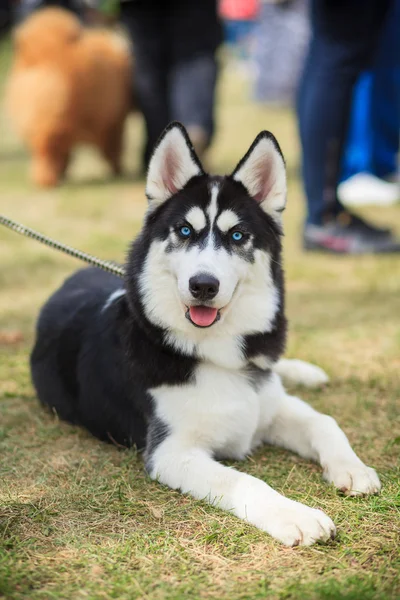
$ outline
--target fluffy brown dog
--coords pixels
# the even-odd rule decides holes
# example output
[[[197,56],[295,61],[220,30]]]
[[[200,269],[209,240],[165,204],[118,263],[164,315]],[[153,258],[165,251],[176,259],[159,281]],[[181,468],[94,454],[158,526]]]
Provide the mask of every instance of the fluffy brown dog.
[[[97,146],[116,174],[120,172],[124,122],[131,107],[131,61],[129,48],[111,32],[84,29],[77,18],[67,11],[57,8],[46,8],[35,13],[15,30],[15,57],[9,79],[6,100],[11,119],[17,131],[32,152],[32,178],[35,183],[42,186],[55,186],[65,173],[72,148],[79,143],[87,143]]]

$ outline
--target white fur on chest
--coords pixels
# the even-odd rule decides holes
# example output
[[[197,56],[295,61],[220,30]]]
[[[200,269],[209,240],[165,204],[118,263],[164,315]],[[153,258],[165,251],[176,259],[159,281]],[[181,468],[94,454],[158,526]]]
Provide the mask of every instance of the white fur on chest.
[[[264,392],[257,392],[249,381],[247,376],[240,371],[225,369],[207,362],[197,367],[194,383],[178,386],[161,386],[150,391],[155,400],[157,417],[168,426],[172,434],[178,437],[186,447],[196,446],[209,450],[218,456],[237,458],[242,458],[249,453],[257,440],[257,433],[260,427],[260,418],[265,419],[265,409],[262,405]]]

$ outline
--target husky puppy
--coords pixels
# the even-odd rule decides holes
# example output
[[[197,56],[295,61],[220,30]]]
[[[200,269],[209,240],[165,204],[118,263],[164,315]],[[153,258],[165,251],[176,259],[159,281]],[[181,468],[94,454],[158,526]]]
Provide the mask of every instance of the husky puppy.
[[[281,261],[281,215],[286,203],[285,164],[278,143],[270,132],[261,132],[230,176],[210,176],[204,172],[183,126],[175,122],[166,129],[155,148],[149,167],[146,192],[150,204],[142,231],[132,245],[127,261],[125,284],[118,278],[93,268],[77,272],[48,300],[39,317],[36,344],[31,357],[32,376],[41,402],[54,410],[60,417],[83,426],[98,438],[144,449],[145,465],[151,477],[166,485],[224,508],[288,545],[309,544],[335,536],[335,526],[327,514],[281,496],[265,482],[217,462],[218,458],[243,459],[263,442],[281,446],[322,464],[325,479],[349,495],[376,493],[381,488],[377,474],[357,457],[343,432],[331,417],[318,413],[301,400],[285,393],[280,374],[312,384],[324,379],[319,369],[298,361],[278,362],[285,345],[284,285]]]

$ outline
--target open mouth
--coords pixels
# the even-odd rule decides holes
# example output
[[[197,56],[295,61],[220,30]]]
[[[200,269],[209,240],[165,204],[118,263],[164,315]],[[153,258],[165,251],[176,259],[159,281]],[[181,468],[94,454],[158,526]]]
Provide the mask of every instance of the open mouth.
[[[220,319],[220,309],[200,305],[198,306],[191,306],[187,308],[185,315],[188,320],[196,327],[205,328],[210,327]]]

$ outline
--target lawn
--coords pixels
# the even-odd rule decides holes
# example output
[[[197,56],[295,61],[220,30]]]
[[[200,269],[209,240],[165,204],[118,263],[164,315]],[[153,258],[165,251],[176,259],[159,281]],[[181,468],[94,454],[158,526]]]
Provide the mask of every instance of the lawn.
[[[28,361],[38,309],[50,294],[80,263],[6,230],[0,230],[0,597],[11,599],[179,599],[183,598],[248,599],[313,599],[380,600],[400,598],[400,406],[400,263],[397,257],[339,258],[301,252],[301,224],[304,205],[298,172],[299,152],[294,118],[289,110],[253,106],[245,83],[225,71],[219,88],[217,137],[207,163],[212,172],[226,172],[232,169],[260,129],[271,129],[281,144],[288,163],[289,197],[285,220],[285,257],[290,328],[288,355],[315,362],[328,371],[331,380],[325,389],[314,391],[296,390],[305,400],[338,420],[363,460],[378,470],[384,487],[379,497],[345,498],[321,480],[320,468],[286,451],[265,447],[236,467],[268,481],[273,487],[292,498],[323,509],[336,523],[339,537],[333,542],[308,548],[285,548],[263,533],[229,515],[156,484],[143,473],[141,455],[98,442],[83,431],[62,422],[39,407],[30,381]],[[67,243],[107,259],[123,261],[128,243],[139,229],[145,208],[144,181],[137,175],[142,129],[140,118],[134,116],[128,125],[125,178],[113,181],[95,152],[80,149],[72,165],[67,182],[53,192],[34,189],[27,178],[28,156],[9,129],[6,116],[0,112],[0,212]],[[400,206],[366,211],[378,222],[390,222],[400,234]],[[9,46],[0,46],[2,80],[9,57]]]

